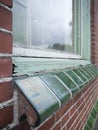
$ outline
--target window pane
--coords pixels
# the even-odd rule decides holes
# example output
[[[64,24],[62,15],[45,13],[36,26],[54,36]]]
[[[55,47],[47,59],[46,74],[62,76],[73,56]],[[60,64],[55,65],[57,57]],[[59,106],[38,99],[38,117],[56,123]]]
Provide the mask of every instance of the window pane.
[[[72,0],[39,0],[32,0],[31,7],[32,7],[31,12],[31,45],[36,48],[53,49],[65,51],[65,45],[72,46],[72,11]]]
[[[64,50],[68,49],[68,46],[72,46],[72,27],[73,23],[72,17],[73,19],[72,12],[72,0],[39,0],[14,0],[13,3],[13,27],[14,41],[14,45],[16,46],[32,48],[37,48],[54,50],[66,51]]]
[[[12,8],[13,12],[13,37],[14,45],[16,46],[20,46],[21,47],[26,46],[27,42],[26,44],[26,1],[24,0],[25,1],[21,0],[14,0],[13,3],[13,10]]]

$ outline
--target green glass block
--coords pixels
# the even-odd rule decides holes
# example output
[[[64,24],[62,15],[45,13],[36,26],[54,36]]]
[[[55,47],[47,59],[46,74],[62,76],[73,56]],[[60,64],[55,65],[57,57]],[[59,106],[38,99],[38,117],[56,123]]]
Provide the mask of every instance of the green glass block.
[[[79,68],[75,69],[72,70],[82,79],[82,82],[83,80],[85,84],[89,81],[87,79],[79,70]]]
[[[98,114],[98,100],[97,100],[93,107],[93,108],[89,116],[85,126],[84,129],[84,130],[93,130],[93,129],[96,124],[95,125]],[[89,128],[90,129],[88,129],[88,128]]]
[[[87,123],[89,127],[90,128],[92,129],[90,130],[92,130],[93,125],[92,122],[91,123],[89,119],[87,122]]]
[[[62,105],[66,103],[70,98],[70,93],[69,92],[59,80],[53,75],[44,75],[40,77],[47,85],[55,94],[60,100]]]
[[[91,76],[87,73],[89,72],[85,71],[86,70],[82,67],[79,67],[79,71],[86,77],[87,77],[88,80],[92,79],[91,78]]]
[[[96,118],[96,114],[95,114],[94,110],[92,110],[91,115],[95,118]]]
[[[97,111],[93,108],[93,113],[96,117],[97,114]]]
[[[95,105],[94,108],[97,113],[98,113],[98,105]]]
[[[94,76],[90,70],[89,71],[89,67],[86,67],[86,66],[82,68],[88,73],[91,78],[95,77]]]
[[[63,83],[71,90],[72,94],[76,94],[78,90],[78,89],[75,83],[63,72],[60,72],[55,75],[58,76],[60,79],[60,81],[61,79]]]
[[[84,130],[92,130],[91,127],[90,129],[88,125],[87,124],[84,128]]]
[[[31,78],[27,78],[19,80],[15,80],[15,82],[17,86],[25,96],[27,99],[29,101],[36,111],[39,117],[39,122],[42,122],[46,119],[52,114],[56,111],[57,111],[59,107],[59,103],[57,99],[49,90],[44,84],[42,80],[38,77],[29,77]]]
[[[89,120],[92,124],[92,126],[93,126],[95,119],[93,115],[92,116],[92,112],[89,118]]]
[[[75,73],[71,70],[67,70],[66,72],[77,84],[80,88],[85,84],[81,79],[81,78],[78,77],[76,73]]]
[[[97,69],[92,65],[90,65],[90,69],[94,72],[95,76],[98,74],[97,71],[98,73],[98,69]]]
[[[88,70],[92,75],[94,78],[96,76],[95,72],[91,69],[91,65],[88,65],[84,68],[88,69]]]

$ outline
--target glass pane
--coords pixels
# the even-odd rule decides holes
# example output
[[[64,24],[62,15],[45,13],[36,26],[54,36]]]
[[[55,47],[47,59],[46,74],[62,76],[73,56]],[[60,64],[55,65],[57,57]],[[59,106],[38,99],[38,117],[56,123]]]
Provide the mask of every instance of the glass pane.
[[[68,51],[69,53],[70,47],[72,51],[72,41],[73,26],[72,28],[73,22],[73,16],[72,7],[72,0],[29,0],[13,0],[13,10],[12,8],[13,14],[13,36],[14,45],[18,47],[38,48],[43,49],[55,50],[64,51]]]
[[[18,46],[21,47],[26,46],[27,42],[26,44],[26,7],[27,9],[26,4],[26,0],[22,1],[24,0],[14,0],[13,3],[13,10],[12,8],[13,14],[13,39],[14,45],[18,47]]]
[[[31,43],[33,47],[38,48],[56,49],[57,50],[65,51],[65,44],[69,46],[73,45],[72,44],[72,0],[39,0],[32,0],[31,7],[32,7],[31,12],[31,33],[32,31],[31,35],[32,39]]]

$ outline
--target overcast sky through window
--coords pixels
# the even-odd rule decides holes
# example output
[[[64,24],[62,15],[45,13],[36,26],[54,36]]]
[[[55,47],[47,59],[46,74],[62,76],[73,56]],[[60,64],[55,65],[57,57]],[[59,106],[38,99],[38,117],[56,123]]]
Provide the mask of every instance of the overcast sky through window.
[[[45,47],[52,46],[56,43],[63,44],[70,44],[71,46],[72,42],[71,34],[72,32],[72,0],[30,0],[32,1],[31,6],[32,7],[31,12],[31,25],[32,29],[31,30],[32,41],[32,45],[37,46]]]

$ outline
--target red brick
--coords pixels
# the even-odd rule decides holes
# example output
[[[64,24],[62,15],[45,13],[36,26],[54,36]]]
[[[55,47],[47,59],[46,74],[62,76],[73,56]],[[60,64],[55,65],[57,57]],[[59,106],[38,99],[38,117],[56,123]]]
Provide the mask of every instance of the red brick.
[[[72,108],[70,110],[70,117],[76,110],[76,105],[72,106]]]
[[[62,120],[62,127],[69,119],[69,112],[66,114],[65,115]]]
[[[12,35],[11,34],[3,33],[5,32],[0,32],[0,53],[12,53]]]
[[[29,124],[25,121],[19,124],[15,127],[12,129],[10,130],[30,130],[30,128]]]
[[[73,116],[72,116],[67,124],[67,128],[69,129],[75,120],[78,115],[78,112],[75,112]]]
[[[63,126],[65,127],[61,130],[68,130],[67,127],[68,126]]]
[[[42,126],[37,129],[38,130],[50,130],[50,127],[51,129],[55,122],[55,116],[52,116],[49,120],[45,122]]]
[[[0,58],[0,78],[8,77],[12,76],[12,62],[11,58]]]
[[[13,96],[13,89],[12,82],[6,82],[4,83],[0,83],[0,103],[8,100],[12,98]]]
[[[61,123],[59,123],[51,130],[60,130],[61,128]]]
[[[0,27],[4,29],[10,30],[11,32],[12,28],[12,15],[11,11],[9,11],[6,9],[2,7],[0,7]]]
[[[8,106],[10,107],[7,107],[3,109],[0,110],[0,129],[4,128],[5,127],[10,123],[13,121],[13,106]]]
[[[58,111],[56,114],[56,117],[58,121],[69,109],[73,104],[73,100],[70,100],[68,103],[59,110]]]
[[[20,91],[19,89],[16,89],[18,93],[18,100],[19,98],[18,103],[18,115],[19,113],[18,117],[21,122],[24,114],[26,116],[26,120],[29,124],[30,125],[35,126],[35,125],[38,120],[38,116],[36,112],[33,108],[32,106],[27,100],[24,96]]]
[[[12,7],[12,0],[0,0],[0,2],[1,2],[6,5],[10,7]]]

